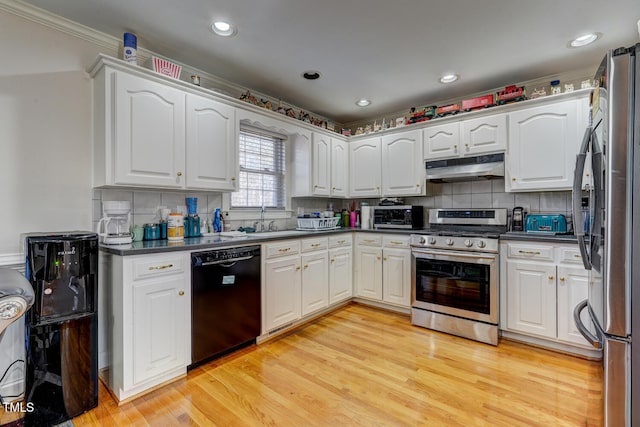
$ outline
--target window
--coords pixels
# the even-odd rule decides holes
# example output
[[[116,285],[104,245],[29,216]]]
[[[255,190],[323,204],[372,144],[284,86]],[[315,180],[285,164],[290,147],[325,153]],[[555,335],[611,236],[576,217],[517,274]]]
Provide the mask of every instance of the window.
[[[239,159],[240,163],[239,190],[231,194],[231,208],[258,208],[263,206],[268,208],[285,209],[285,145],[283,139],[268,134],[242,128],[239,137]]]

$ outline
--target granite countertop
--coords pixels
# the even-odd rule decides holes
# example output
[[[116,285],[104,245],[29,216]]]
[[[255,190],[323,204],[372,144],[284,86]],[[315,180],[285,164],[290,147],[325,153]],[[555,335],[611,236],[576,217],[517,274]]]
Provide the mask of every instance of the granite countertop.
[[[511,240],[544,242],[557,243],[577,243],[577,237],[573,234],[557,234],[547,233],[525,232],[507,232],[500,235],[500,240]]]
[[[359,228],[338,228],[338,229],[314,231],[290,230],[267,232],[247,233],[246,237],[232,238],[223,237],[216,235],[188,238],[181,241],[156,240],[132,242],[131,244],[117,245],[100,245],[100,250],[107,253],[123,256],[179,251],[190,251],[253,245],[270,241],[311,237],[352,232],[367,232],[397,234],[408,234],[424,232],[424,230],[408,229],[368,229],[364,230]]]

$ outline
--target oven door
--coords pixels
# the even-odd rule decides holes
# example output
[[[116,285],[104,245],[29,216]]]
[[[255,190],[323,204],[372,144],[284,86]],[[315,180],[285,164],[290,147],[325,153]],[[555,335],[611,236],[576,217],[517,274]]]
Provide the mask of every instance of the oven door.
[[[412,307],[451,315],[493,324],[498,324],[498,254],[434,250],[413,248],[412,253]]]

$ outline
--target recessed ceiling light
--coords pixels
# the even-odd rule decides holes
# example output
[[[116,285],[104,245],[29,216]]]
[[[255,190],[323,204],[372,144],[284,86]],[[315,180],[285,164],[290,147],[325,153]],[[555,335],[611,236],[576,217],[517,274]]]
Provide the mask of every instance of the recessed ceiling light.
[[[594,42],[602,36],[602,34],[600,33],[589,33],[576,38],[573,40],[569,42],[569,47],[581,47],[590,44]]]
[[[319,78],[320,78],[320,73],[317,71],[316,71],[310,70],[312,71],[307,71],[302,74],[303,78],[304,78],[308,80],[315,80]]]
[[[446,74],[448,75],[444,75],[438,80],[442,83],[451,83],[457,80],[458,80],[459,76],[455,74]]]
[[[371,103],[371,101],[363,98],[363,99],[358,100],[356,103],[357,106],[364,107],[369,106]]]
[[[215,21],[211,24],[211,28],[214,33],[226,37],[231,36],[236,34],[237,30],[235,26],[227,22],[223,21]]]

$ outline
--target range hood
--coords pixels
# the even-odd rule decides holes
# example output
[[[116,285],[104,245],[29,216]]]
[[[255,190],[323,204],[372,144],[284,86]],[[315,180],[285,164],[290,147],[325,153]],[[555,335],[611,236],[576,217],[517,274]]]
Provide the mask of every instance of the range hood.
[[[426,180],[433,182],[450,182],[500,178],[504,176],[504,153],[487,155],[429,161],[426,162]]]

